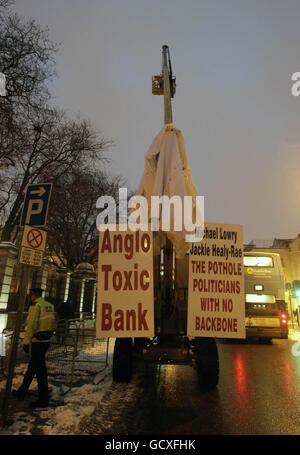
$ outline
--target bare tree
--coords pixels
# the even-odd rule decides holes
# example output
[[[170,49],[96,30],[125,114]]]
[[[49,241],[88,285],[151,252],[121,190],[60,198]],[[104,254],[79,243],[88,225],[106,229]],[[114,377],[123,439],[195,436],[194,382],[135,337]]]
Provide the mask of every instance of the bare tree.
[[[54,57],[58,47],[49,37],[49,29],[43,29],[32,19],[25,22],[17,15],[11,12],[10,7],[14,2],[10,0],[0,0],[0,71],[5,74],[7,97],[0,97],[0,222],[3,227],[1,237],[2,241],[15,240],[18,233],[18,227],[26,186],[32,183],[47,181],[54,183],[54,193],[50,218],[49,247],[57,259],[60,255],[65,264],[72,266],[80,261],[94,236],[95,197],[115,191],[119,178],[112,181],[103,173],[92,173],[106,159],[104,153],[112,142],[104,139],[102,135],[93,129],[89,122],[81,118],[70,120],[63,111],[49,106],[50,98],[49,83],[55,75],[55,64]],[[77,193],[81,187],[83,195]]]
[[[0,26],[0,70],[5,74],[6,78],[7,102],[25,106],[38,106],[42,102],[48,100],[50,95],[48,87],[48,84],[56,73],[54,57],[58,48],[57,44],[51,41],[48,35],[49,33],[48,29],[43,30],[33,19],[25,22],[16,14],[1,15]]]
[[[111,142],[104,139],[99,133],[94,130],[88,121],[84,119],[70,120],[63,111],[53,108],[45,108],[33,111],[27,116],[19,117],[14,137],[14,153],[15,165],[7,167],[5,171],[5,184],[0,190],[2,205],[2,213],[5,209],[6,219],[2,232],[1,241],[7,241],[12,240],[19,221],[26,185],[41,181],[56,182],[63,174],[64,178],[75,169],[80,169],[84,172],[106,159],[104,154]]]
[[[86,256],[98,239],[98,232],[96,226],[96,220],[98,213],[96,206],[96,202],[99,197],[103,195],[109,195],[117,198],[118,190],[120,186],[124,185],[124,182],[120,176],[111,177],[102,171],[98,171],[82,172],[79,170],[70,175],[64,176],[57,180],[54,188],[48,220],[48,237],[47,241],[48,245],[48,254],[56,265],[68,267],[70,269],[74,269],[76,265],[85,260]]]
[[[6,10],[12,5],[15,3],[14,0],[0,0],[0,13],[2,9],[3,10]]]
[[[0,71],[6,76],[6,97],[0,97],[0,168],[15,164],[14,145],[16,130],[19,121],[17,117],[27,115],[27,110],[33,108],[37,109],[45,104],[50,98],[49,83],[55,75],[55,63],[54,58],[58,48],[57,44],[50,40],[48,29],[43,29],[32,19],[25,22],[16,14],[11,12],[9,8],[14,2],[7,0],[0,0]]]

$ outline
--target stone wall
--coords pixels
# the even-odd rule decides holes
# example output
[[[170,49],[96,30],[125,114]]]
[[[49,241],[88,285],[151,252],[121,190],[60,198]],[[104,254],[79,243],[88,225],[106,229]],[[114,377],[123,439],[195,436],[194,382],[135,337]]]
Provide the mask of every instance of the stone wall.
[[[68,297],[72,297],[75,313],[84,312],[91,313],[94,308],[95,311],[96,281],[96,275],[92,265],[87,263],[79,264],[73,272],[64,268],[60,268],[53,264],[48,259],[44,259],[42,268],[32,268],[28,285],[25,310],[27,310],[30,302],[29,295],[29,291],[31,287],[39,287],[45,290],[44,297],[56,306],[60,303],[67,300]],[[17,296],[20,283],[21,273],[21,266],[18,262],[18,248],[13,244],[9,242],[2,242],[0,245],[0,310],[2,313],[7,312],[16,312],[18,303]]]

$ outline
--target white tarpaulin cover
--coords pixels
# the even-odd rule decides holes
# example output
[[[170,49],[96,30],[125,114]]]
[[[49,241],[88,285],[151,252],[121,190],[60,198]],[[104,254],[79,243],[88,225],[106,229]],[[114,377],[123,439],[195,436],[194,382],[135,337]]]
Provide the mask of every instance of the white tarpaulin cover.
[[[182,201],[182,213],[184,213],[184,196],[193,196],[192,211],[192,222],[195,223],[196,219],[196,206],[198,211],[198,217],[202,215],[199,211],[200,207],[196,205],[196,201],[197,191],[190,170],[184,139],[181,131],[170,127],[170,125],[165,125],[155,138],[150,147],[145,155],[144,166],[144,172],[139,185],[136,195],[143,195],[147,200],[150,220],[151,196],[161,196],[165,195],[171,198],[178,195]],[[182,231],[174,231],[173,212],[171,210],[170,223],[171,230],[166,233],[168,237],[172,242],[175,248],[176,255],[179,259],[184,256],[189,248],[191,243],[186,241],[186,234],[190,235],[194,232],[184,230],[186,229],[182,218]],[[160,231],[157,245],[155,253],[158,253],[160,249],[165,244],[165,236]],[[204,221],[201,216],[201,223]]]

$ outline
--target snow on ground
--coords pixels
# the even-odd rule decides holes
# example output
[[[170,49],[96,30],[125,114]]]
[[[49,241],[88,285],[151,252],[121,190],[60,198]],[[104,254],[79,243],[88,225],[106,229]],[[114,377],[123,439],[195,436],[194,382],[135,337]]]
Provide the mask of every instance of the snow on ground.
[[[293,328],[289,327],[289,338],[295,341],[300,341],[300,332],[298,328]]]
[[[46,409],[32,410],[28,407],[29,402],[36,400],[37,388],[36,380],[34,379],[29,391],[36,396],[23,402],[18,402],[14,399],[11,400],[12,406],[12,416],[13,424],[4,428],[0,428],[0,435],[27,435],[34,434],[57,435],[67,435],[78,434],[79,426],[84,419],[90,417],[112,385],[112,358],[113,354],[114,340],[111,339],[109,344],[108,365],[102,372],[99,372],[99,366],[95,369],[95,359],[99,354],[99,343],[96,342],[94,346],[86,347],[80,352],[75,365],[76,380],[76,384],[84,382],[84,385],[74,386],[69,392],[67,386],[63,384],[58,384],[56,380],[55,369],[51,368],[51,374],[48,375],[49,387],[51,391],[50,407]],[[17,389],[21,384],[27,367],[27,363],[22,363],[15,368],[15,375],[13,383],[13,389]],[[0,391],[5,388],[6,380],[0,382]],[[85,363],[79,362],[84,357]]]
[[[51,409],[40,411],[40,418],[45,420],[42,426],[43,434],[50,435],[58,435],[75,434],[78,432],[79,426],[82,420],[90,416],[98,406],[106,392],[110,389],[112,381],[109,373],[99,385],[87,384],[77,388],[72,389],[67,395],[64,400],[64,405]]]

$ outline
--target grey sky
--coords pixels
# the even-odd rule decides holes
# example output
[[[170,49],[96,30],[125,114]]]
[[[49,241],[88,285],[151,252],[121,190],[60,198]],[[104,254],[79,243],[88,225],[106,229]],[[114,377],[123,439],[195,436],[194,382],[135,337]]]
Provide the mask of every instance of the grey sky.
[[[115,146],[111,151],[111,171],[125,175],[131,189],[136,189],[143,171],[145,153],[155,136],[163,125],[163,99],[151,94],[151,76],[161,72],[161,46],[167,43],[170,47],[173,69],[177,79],[177,92],[173,101],[174,125],[183,131],[193,175],[199,195],[205,195],[205,217],[207,221],[243,224],[245,240],[279,237],[295,237],[300,231],[300,99],[291,96],[292,74],[300,69],[300,0],[294,0],[94,0],[17,0],[15,8],[21,16],[34,17],[42,26],[49,25],[51,39],[62,43],[57,59],[58,78],[54,88],[56,103],[75,115],[79,112],[90,119],[105,137],[115,140]]]

